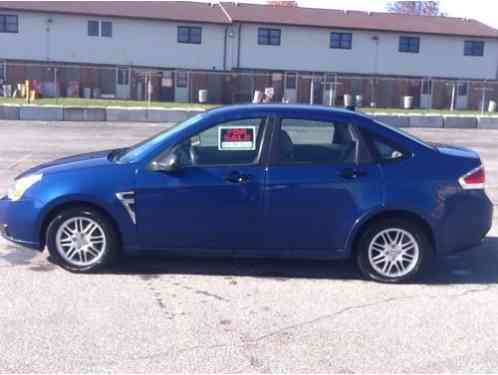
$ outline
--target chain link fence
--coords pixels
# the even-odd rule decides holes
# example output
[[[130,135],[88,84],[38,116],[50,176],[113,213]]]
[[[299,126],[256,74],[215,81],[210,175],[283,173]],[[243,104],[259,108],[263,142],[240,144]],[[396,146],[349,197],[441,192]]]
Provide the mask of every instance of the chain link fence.
[[[330,72],[280,72],[246,71],[229,72],[176,70],[129,67],[0,62],[0,97],[4,102],[16,98],[25,98],[28,92],[25,83],[29,80],[29,91],[33,100],[52,98],[55,103],[63,104],[70,98],[81,98],[91,100],[124,101],[128,104],[146,106],[170,103],[223,104],[246,103],[255,101],[316,104],[334,106],[350,106],[395,109],[427,109],[446,110],[495,111],[498,98],[498,81],[458,80],[450,80],[431,78],[379,77],[360,75],[348,75]]]

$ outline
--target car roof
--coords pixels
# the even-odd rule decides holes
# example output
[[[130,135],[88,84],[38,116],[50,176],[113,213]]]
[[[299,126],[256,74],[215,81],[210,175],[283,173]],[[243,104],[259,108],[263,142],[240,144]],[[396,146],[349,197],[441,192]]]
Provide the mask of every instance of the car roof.
[[[295,104],[246,104],[242,105],[233,105],[215,108],[207,112],[213,115],[227,115],[235,113],[241,114],[264,113],[275,113],[277,114],[281,113],[298,112],[304,115],[322,114],[347,116],[354,117],[367,117],[363,115],[346,109],[317,105]]]

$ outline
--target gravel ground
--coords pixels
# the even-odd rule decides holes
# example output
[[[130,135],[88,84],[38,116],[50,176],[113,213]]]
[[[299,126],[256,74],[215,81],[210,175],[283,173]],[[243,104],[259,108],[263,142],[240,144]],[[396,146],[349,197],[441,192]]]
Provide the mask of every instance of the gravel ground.
[[[302,372],[498,372],[498,232],[495,226],[482,246],[472,251],[438,260],[432,273],[416,284],[391,286],[362,281],[352,262],[318,262],[145,258],[124,260],[119,267],[96,275],[74,275],[54,266],[42,254],[16,247],[0,239],[0,372]],[[71,154],[133,143],[162,129],[165,125],[153,124],[43,123],[0,122],[0,191],[4,191],[17,173],[38,163]],[[488,169],[489,195],[498,203],[498,130],[410,130],[428,140],[468,146],[480,151]]]

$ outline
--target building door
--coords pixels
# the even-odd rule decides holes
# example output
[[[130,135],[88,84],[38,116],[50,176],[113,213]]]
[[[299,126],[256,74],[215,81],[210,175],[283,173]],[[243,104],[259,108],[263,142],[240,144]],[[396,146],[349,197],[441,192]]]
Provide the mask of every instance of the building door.
[[[426,79],[422,80],[421,90],[420,105],[421,108],[428,109],[432,108],[433,88],[433,83],[431,79]]]
[[[130,69],[126,67],[117,67],[116,70],[116,97],[119,99],[130,99]]]
[[[175,74],[175,101],[180,102],[189,102],[189,86],[190,76],[189,72],[183,71],[177,71]]]
[[[469,86],[468,82],[459,82],[457,85],[457,93],[455,107],[457,109],[464,110],[468,108],[468,94]]]
[[[174,73],[171,71],[163,71],[161,75],[160,93],[159,97],[160,101],[166,102],[170,102],[174,101],[175,92],[175,88]]]

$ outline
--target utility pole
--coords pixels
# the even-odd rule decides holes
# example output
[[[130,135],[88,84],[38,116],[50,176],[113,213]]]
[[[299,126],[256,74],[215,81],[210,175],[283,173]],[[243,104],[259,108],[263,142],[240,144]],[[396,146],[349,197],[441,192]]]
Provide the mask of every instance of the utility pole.
[[[57,73],[57,67],[54,67],[54,95],[56,99],[56,104],[58,101],[58,85],[57,80],[58,82]]]
[[[150,107],[151,98],[152,90],[152,81],[151,83],[152,73],[150,72],[149,71],[146,75],[146,80],[147,98],[147,107]]]

